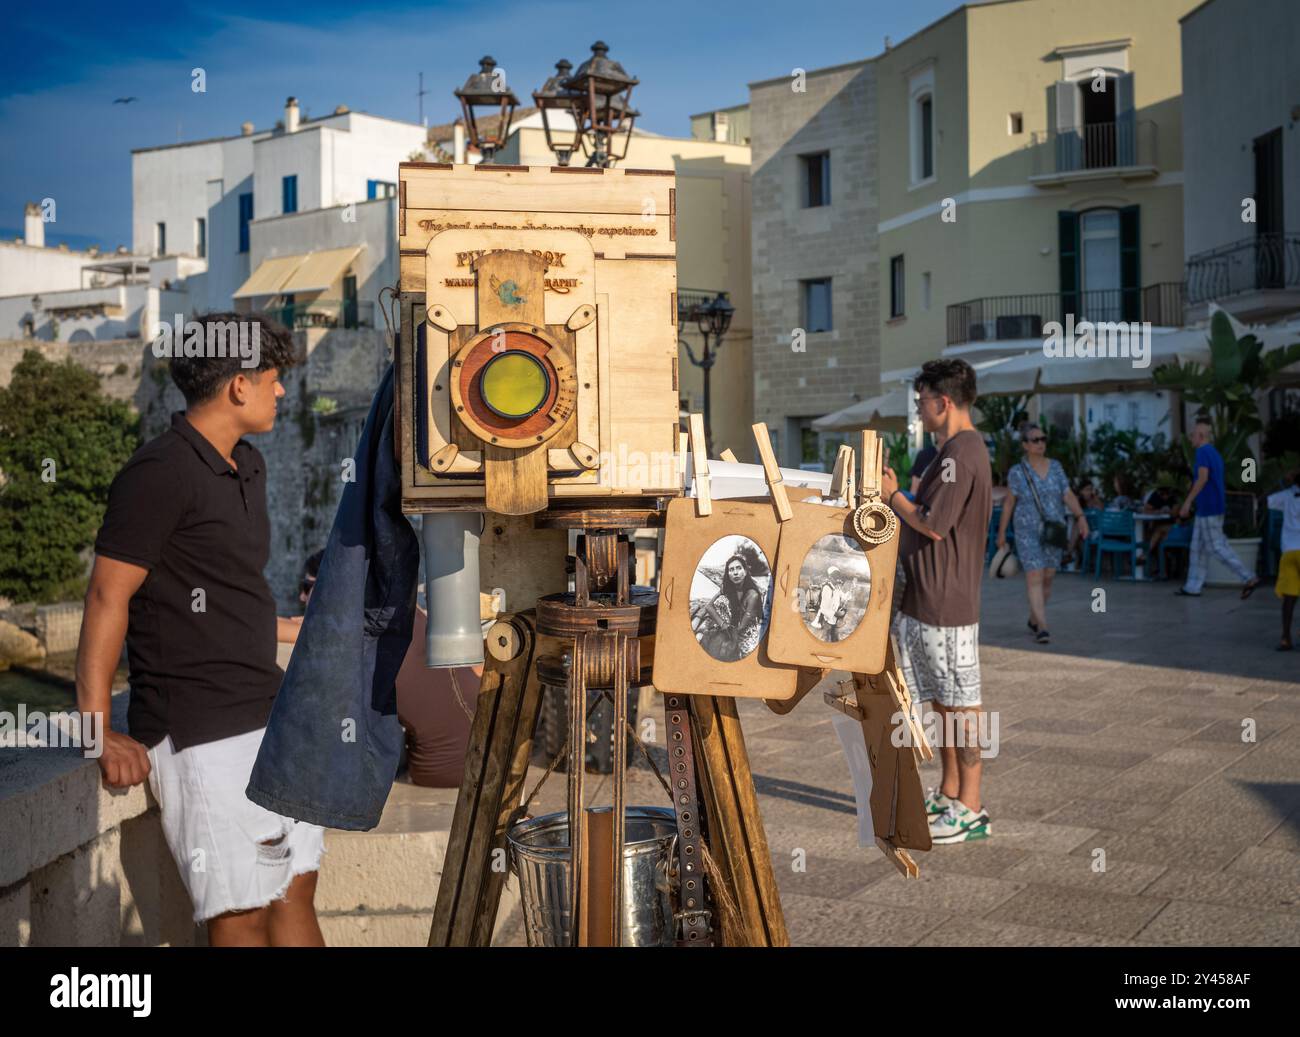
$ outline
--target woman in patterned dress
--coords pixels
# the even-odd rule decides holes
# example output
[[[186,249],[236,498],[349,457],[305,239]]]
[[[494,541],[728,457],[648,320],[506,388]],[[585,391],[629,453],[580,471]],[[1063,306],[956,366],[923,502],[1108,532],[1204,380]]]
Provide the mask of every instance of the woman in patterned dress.
[[[1028,625],[1038,643],[1045,644],[1051,639],[1046,623],[1046,605],[1050,598],[1053,577],[1061,562],[1061,548],[1048,546],[1042,542],[1044,519],[1064,523],[1067,509],[1075,516],[1080,537],[1086,539],[1089,534],[1088,524],[1062,466],[1046,456],[1047,436],[1038,424],[1028,424],[1021,431],[1020,437],[1025,453],[1024,459],[1009,471],[997,539],[998,548],[1006,546],[1006,529],[1014,517],[1015,549],[1025,576],[1030,612]]]

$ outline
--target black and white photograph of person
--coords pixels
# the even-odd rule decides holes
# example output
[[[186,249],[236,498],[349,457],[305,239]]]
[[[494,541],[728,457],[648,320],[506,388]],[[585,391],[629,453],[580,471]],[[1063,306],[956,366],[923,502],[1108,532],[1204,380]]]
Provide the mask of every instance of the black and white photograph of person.
[[[691,625],[698,642],[711,657],[724,662],[739,661],[752,653],[765,636],[770,616],[771,567],[757,545],[745,536],[728,536],[718,540],[707,549],[696,568],[690,592]]]
[[[798,587],[798,605],[805,624],[816,637],[825,642],[838,642],[851,635],[863,619],[870,597],[871,578],[869,564],[865,551],[856,541],[839,534],[830,534],[819,539],[810,549],[801,566]]]

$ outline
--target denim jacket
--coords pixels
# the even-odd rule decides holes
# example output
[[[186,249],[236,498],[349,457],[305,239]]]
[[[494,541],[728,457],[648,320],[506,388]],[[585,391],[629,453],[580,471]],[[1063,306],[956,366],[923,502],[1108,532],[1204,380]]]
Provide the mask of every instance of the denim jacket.
[[[404,737],[397,713],[395,679],[411,642],[419,568],[419,544],[415,531],[401,511],[401,479],[394,449],[394,373],[391,364],[376,393],[355,456],[355,481],[345,486],[294,652],[274,703],[246,792],[249,799],[271,811],[303,821],[339,829],[366,830],[377,825],[397,771]]]

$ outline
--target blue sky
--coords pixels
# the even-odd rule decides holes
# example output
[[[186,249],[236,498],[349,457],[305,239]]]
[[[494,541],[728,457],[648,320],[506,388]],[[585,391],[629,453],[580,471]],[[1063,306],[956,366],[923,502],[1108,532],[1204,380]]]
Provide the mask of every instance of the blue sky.
[[[274,124],[288,95],[296,95],[306,114],[325,114],[340,104],[390,117],[417,121],[417,73],[424,72],[426,117],[430,123],[449,121],[456,113],[452,94],[487,52],[495,56],[521,100],[545,79],[561,56],[580,63],[597,36],[609,42],[611,55],[642,81],[634,96],[645,129],[673,135],[688,134],[690,113],[746,102],[748,82],[878,54],[887,35],[897,42],[957,7],[956,0],[818,0],[814,3],[785,0],[643,0],[639,3],[562,0],[360,5],[329,0],[275,7],[238,0],[214,4],[141,2],[125,4],[58,3],[9,9],[5,60],[0,65],[0,234],[11,236],[21,227],[23,202],[56,199],[58,223],[47,227],[47,240],[112,247],[130,243],[131,149],[236,133],[245,119],[264,129]],[[206,93],[189,89],[194,66],[206,70]],[[123,95],[140,98],[129,106],[111,103]]]

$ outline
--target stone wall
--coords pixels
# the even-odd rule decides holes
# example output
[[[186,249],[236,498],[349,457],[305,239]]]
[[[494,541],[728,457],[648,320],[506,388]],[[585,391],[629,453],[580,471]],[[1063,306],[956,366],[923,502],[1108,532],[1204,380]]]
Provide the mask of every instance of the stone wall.
[[[803,422],[877,393],[880,371],[878,222],[877,133],[874,68],[865,62],[808,72],[803,91],[794,90],[790,77],[751,85],[754,413],[776,436],[779,457],[784,464],[798,466],[798,428]],[[833,331],[807,335],[804,353],[792,350],[792,332],[803,325],[800,281],[830,277],[832,281]],[[803,205],[803,168],[800,156],[820,152],[830,152],[830,205],[809,208]]]

